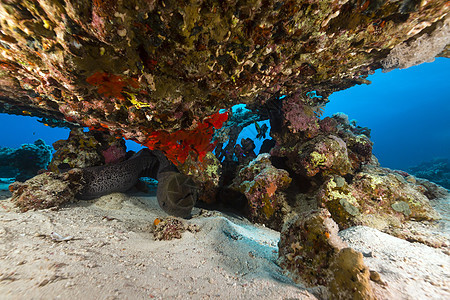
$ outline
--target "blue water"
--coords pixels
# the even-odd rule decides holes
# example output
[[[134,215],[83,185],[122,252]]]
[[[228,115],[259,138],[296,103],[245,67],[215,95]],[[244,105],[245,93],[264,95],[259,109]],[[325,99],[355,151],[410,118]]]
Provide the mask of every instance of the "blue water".
[[[386,73],[379,71],[368,77],[372,84],[358,86],[332,94],[323,116],[329,116],[336,112],[344,112],[352,119],[356,119],[360,126],[372,128],[371,138],[374,143],[373,152],[383,166],[399,169],[404,169],[435,157],[450,157],[450,59],[438,58],[432,63],[426,63],[403,70],[396,70]]]
[[[68,138],[70,130],[66,128],[52,128],[43,124],[43,123],[38,122],[38,117],[20,116],[4,114],[0,114],[0,126],[5,130],[0,130],[0,147],[5,147],[18,148],[23,144],[29,143],[31,144],[39,138],[44,140],[48,145],[52,145],[55,141]],[[139,151],[143,147],[132,141],[126,141],[128,150]],[[8,130],[4,129],[8,128]]]
[[[329,116],[336,112],[344,112],[352,119],[356,119],[360,126],[371,128],[375,154],[383,166],[399,169],[404,169],[435,157],[446,157],[450,159],[450,86],[449,82],[450,74],[450,59],[438,58],[432,63],[427,63],[404,70],[395,70],[385,74],[379,71],[368,77],[372,84],[357,86],[331,95],[325,111],[324,116]],[[0,146],[16,148],[25,143],[32,143],[39,138],[43,139],[50,145],[57,140],[67,138],[70,130],[62,128],[51,128],[37,121],[38,118],[0,114],[0,126],[4,129],[0,131]],[[249,136],[254,140],[258,150],[261,141],[255,139],[256,131],[254,125],[250,125],[239,137],[238,143],[242,137]],[[140,145],[127,140],[127,149],[136,151],[140,149]]]

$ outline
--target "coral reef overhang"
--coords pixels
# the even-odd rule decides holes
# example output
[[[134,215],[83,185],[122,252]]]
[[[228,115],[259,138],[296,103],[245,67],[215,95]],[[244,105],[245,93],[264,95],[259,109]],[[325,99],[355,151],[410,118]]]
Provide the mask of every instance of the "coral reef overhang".
[[[365,77],[376,69],[408,66],[398,56],[416,41],[420,41],[423,62],[437,55],[448,56],[449,5],[447,1],[260,1],[217,1],[213,0],[179,1],[109,0],[105,1],[71,0],[9,0],[0,2],[0,108],[2,112],[37,115],[91,127],[104,128],[144,144],[152,132],[163,130],[169,132],[194,128],[208,116],[238,103],[261,105],[275,94],[289,95],[314,91],[325,100],[332,92],[367,82]],[[428,38],[435,39],[429,43],[422,42]]]

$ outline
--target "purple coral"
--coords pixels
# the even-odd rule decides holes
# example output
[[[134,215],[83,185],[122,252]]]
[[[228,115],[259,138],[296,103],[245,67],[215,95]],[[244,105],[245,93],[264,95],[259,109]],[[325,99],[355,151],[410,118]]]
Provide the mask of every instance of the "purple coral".
[[[335,119],[328,117],[326,117],[319,122],[319,123],[321,131],[328,134],[335,134],[337,131],[337,127],[338,123]]]
[[[124,147],[119,147],[115,145],[113,145],[102,152],[106,164],[115,163],[120,161],[125,157],[126,153]]]
[[[295,97],[291,97],[286,100],[283,105],[283,111],[285,119],[289,124],[288,126],[293,133],[300,132],[304,132],[307,137],[312,137],[316,136],[319,132],[320,128],[317,122],[318,119],[315,114],[313,110],[309,106],[305,105]]]

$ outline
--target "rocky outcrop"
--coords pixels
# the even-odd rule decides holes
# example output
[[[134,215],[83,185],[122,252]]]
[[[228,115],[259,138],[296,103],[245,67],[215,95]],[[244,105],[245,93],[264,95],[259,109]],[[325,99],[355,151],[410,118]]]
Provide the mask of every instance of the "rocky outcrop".
[[[59,140],[52,144],[56,151],[53,155],[52,160],[47,168],[53,172],[58,172],[74,168],[82,168],[120,162],[126,159],[126,148],[124,139],[119,139],[105,131],[99,131],[93,130],[85,132],[80,128],[73,128],[67,140]]]
[[[327,286],[330,299],[375,299],[370,282],[370,273],[363,261],[363,254],[347,247],[346,243],[338,236],[338,226],[331,218],[330,214],[326,209],[322,209],[301,214],[295,217],[291,221],[286,223],[282,230],[279,245],[279,260],[280,264],[296,282],[302,282],[309,286]]]
[[[264,224],[276,230],[280,230],[286,216],[291,210],[286,201],[286,196],[283,191],[288,187],[292,180],[286,170],[275,168],[271,163],[269,154],[261,154],[240,170],[232,185],[232,188],[244,194],[247,200],[248,216],[252,221]]]
[[[330,177],[322,186],[317,194],[318,200],[321,205],[329,210],[334,220],[339,224],[340,228],[346,228],[357,225],[371,226],[380,230],[386,230],[391,227],[401,227],[404,222],[408,220],[422,221],[425,220],[436,220],[440,218],[439,214],[433,209],[428,198],[425,196],[426,188],[419,184],[408,183],[401,175],[388,169],[372,166],[366,166],[353,177],[351,183],[347,182],[343,177],[338,176]]]
[[[43,173],[28,180],[23,183],[19,182],[15,182],[9,186],[9,189],[12,193],[12,202],[23,212],[35,209],[44,209],[54,207],[58,207],[63,204],[75,201],[75,196],[82,187],[84,183],[81,169],[74,169],[62,174],[58,174],[50,172]]]

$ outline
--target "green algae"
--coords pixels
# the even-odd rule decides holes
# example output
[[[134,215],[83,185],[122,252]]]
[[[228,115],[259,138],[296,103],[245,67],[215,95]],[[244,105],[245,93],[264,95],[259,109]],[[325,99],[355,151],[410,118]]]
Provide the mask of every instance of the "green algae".
[[[402,213],[406,216],[412,215],[411,214],[411,210],[409,206],[406,202],[402,201],[398,201],[400,202],[396,202],[391,205],[392,209],[393,209],[398,212]]]
[[[340,205],[344,208],[346,212],[350,214],[350,215],[354,217],[359,215],[360,213],[360,211],[348,201],[344,198],[343,198],[339,200]]]

